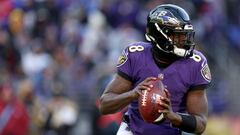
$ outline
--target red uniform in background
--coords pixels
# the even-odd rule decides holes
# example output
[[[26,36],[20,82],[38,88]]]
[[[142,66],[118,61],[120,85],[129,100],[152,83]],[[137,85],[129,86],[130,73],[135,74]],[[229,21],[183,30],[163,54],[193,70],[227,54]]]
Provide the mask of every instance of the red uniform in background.
[[[2,86],[4,87],[0,88],[0,135],[26,135],[28,134],[29,120],[28,113],[24,105],[19,101],[14,98],[13,93],[10,87]]]

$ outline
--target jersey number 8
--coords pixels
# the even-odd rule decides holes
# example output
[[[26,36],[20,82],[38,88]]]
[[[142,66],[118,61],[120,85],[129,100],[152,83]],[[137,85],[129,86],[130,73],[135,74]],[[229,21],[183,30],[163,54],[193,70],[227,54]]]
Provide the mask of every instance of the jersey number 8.
[[[144,49],[144,47],[140,45],[135,45],[137,46],[130,46],[129,48],[129,52],[143,51]]]

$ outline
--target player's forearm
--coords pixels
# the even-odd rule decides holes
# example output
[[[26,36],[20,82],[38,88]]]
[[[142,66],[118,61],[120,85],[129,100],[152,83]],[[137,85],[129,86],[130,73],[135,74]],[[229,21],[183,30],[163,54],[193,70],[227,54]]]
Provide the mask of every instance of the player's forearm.
[[[100,110],[102,114],[109,114],[114,113],[124,108],[125,107],[131,102],[135,99],[136,99],[136,95],[131,91],[128,92],[120,94],[110,93],[107,93],[103,94],[100,100]]]

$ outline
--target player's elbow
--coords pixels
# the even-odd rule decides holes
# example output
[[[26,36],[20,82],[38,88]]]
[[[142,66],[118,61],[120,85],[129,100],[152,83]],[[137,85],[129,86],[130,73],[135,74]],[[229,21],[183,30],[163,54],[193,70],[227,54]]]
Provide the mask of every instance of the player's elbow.
[[[100,113],[104,115],[109,114],[109,113],[105,108],[104,106],[100,104],[99,111],[100,109]]]
[[[101,114],[106,115],[106,114],[110,114],[109,110],[106,104],[107,104],[103,96],[102,98],[101,96],[100,101],[99,110]]]
[[[105,110],[102,106],[101,104],[99,109],[101,114],[105,115],[108,114],[106,110],[105,112]]]
[[[101,114],[105,114],[103,115],[107,114],[106,110],[104,106],[104,102],[102,97],[101,96],[100,101],[99,110]]]

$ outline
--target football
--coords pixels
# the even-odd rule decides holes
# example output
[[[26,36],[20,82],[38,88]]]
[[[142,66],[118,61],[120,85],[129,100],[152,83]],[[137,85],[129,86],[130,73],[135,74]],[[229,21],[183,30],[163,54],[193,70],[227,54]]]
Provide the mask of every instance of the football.
[[[167,96],[165,91],[164,90],[164,85],[160,79],[158,79],[150,82],[153,86],[150,91],[144,90],[140,96],[138,100],[138,108],[141,115],[144,121],[150,123],[156,123],[160,122],[164,119],[163,114],[159,113],[158,110],[162,110],[163,108],[159,103],[161,99],[160,100],[161,95],[162,97],[166,97]]]

